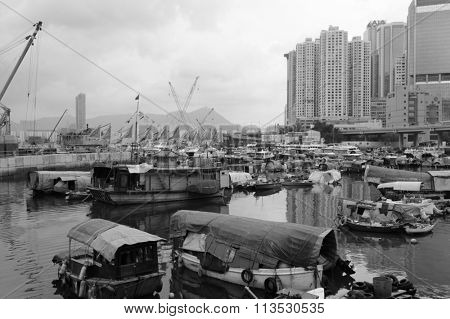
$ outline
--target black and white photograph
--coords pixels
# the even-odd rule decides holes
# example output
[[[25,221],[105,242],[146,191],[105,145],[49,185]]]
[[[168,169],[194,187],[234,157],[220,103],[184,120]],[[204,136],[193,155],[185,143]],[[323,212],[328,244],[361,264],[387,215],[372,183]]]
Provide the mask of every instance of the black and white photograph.
[[[355,304],[355,315],[362,311],[370,318],[389,308],[403,314],[395,299],[424,299],[443,310],[444,303],[431,300],[450,298],[450,0],[259,0],[0,0],[0,299],[8,309],[42,300],[35,317],[61,316],[70,307],[69,318],[85,314],[125,319],[150,314],[159,318],[228,318],[298,316],[348,315]],[[121,299],[98,308],[91,302],[85,306],[81,299]],[[366,301],[336,303],[336,299],[372,299],[373,312],[366,310]],[[33,311],[24,306],[15,317],[29,317]],[[417,319],[420,314],[411,308],[404,314]],[[49,305],[59,307],[50,313]]]

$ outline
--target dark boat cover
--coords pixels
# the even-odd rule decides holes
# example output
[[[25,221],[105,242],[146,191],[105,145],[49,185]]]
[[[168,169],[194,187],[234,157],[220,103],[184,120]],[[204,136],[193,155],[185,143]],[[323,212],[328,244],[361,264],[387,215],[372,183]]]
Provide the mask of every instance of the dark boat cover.
[[[112,261],[117,250],[122,246],[129,245],[129,246],[141,243],[164,241],[162,238],[137,229],[115,223],[107,220],[99,219],[89,219],[72,228],[68,233],[67,237],[93,248],[109,261]]]
[[[320,255],[333,262],[337,261],[337,244],[334,231],[329,228],[322,228],[304,225],[289,223],[266,221],[250,218],[196,211],[182,210],[172,215],[170,223],[170,238],[184,237],[189,233],[206,234],[205,251],[233,267],[252,268],[276,268],[281,262],[293,267],[305,267],[317,265]]]

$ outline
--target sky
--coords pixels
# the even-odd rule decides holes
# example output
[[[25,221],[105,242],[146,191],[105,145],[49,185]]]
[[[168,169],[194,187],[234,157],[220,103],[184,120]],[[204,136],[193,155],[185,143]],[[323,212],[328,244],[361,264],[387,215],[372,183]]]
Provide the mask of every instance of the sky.
[[[187,111],[202,107],[212,107],[232,123],[261,125],[284,123],[283,113],[286,102],[286,59],[282,56],[308,37],[315,38],[331,24],[349,32],[349,37],[362,36],[368,22],[372,20],[401,21],[406,22],[407,10],[411,0],[271,0],[71,0],[0,0],[0,51],[20,35],[33,33],[32,23],[4,6],[6,4],[33,22],[42,21],[44,30],[39,33],[39,39],[26,56],[1,103],[11,108],[11,119],[15,122],[50,116],[60,116],[67,107],[69,114],[75,115],[75,96],[81,92],[86,94],[87,118],[108,114],[132,114],[136,108],[136,92],[141,92],[140,109],[146,113],[163,113],[177,110],[168,82],[172,83],[181,101],[185,101],[196,76],[200,76]],[[25,45],[21,45],[0,55],[0,88],[2,88]]]

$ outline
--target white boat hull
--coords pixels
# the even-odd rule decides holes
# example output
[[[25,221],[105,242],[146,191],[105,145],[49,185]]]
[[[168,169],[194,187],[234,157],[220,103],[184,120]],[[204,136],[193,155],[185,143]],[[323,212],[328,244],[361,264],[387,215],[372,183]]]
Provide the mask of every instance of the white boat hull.
[[[423,234],[431,232],[436,224],[437,223],[433,223],[435,224],[421,225],[420,224],[416,227],[405,226],[404,229],[406,233],[411,235],[418,234]]]
[[[278,278],[281,285],[278,289],[287,288],[291,288],[303,291],[308,291],[316,288],[320,288],[323,272],[322,264],[317,266],[317,271],[313,270],[307,270],[301,267],[270,269],[264,268],[252,270],[253,276],[253,280],[248,284],[244,282],[241,276],[244,269],[240,268],[229,268],[228,272],[222,273],[203,269],[200,264],[200,260],[196,257],[188,253],[182,252],[179,258],[181,258],[183,266],[192,271],[196,272],[200,275],[204,275],[213,278],[239,285],[247,285],[252,288],[265,289],[265,281],[269,278]]]

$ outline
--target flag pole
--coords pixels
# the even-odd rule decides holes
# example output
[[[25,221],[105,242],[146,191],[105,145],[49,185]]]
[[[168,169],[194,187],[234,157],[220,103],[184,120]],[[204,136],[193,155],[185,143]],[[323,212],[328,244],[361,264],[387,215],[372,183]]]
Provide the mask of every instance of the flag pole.
[[[139,107],[140,93],[138,93],[137,97],[134,99],[137,100],[137,107],[135,121],[135,139],[134,143],[136,148],[137,153],[136,162],[137,164],[139,161],[139,149],[137,141],[138,139],[138,125]]]

